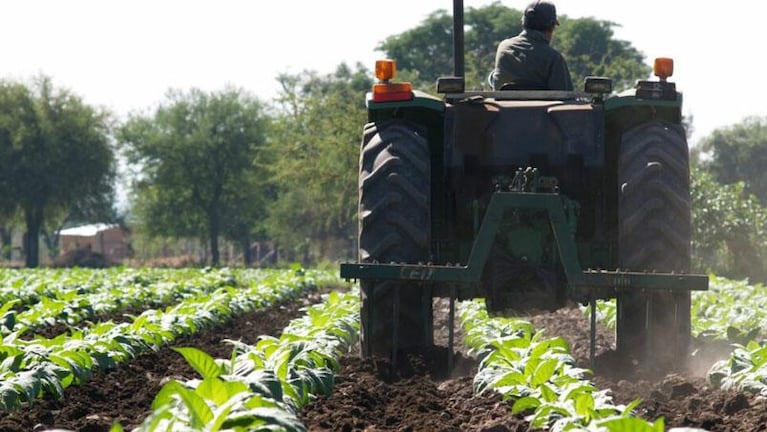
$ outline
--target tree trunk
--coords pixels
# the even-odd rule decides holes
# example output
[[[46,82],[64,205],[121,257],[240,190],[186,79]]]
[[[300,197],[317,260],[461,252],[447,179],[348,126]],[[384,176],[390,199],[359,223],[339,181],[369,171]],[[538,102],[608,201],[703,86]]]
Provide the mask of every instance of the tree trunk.
[[[42,207],[34,207],[30,208],[25,208],[24,213],[27,231],[24,237],[24,247],[26,268],[35,268],[39,266],[39,256],[40,252],[39,247],[39,239],[43,218],[43,214]]]
[[[41,233],[43,237],[43,240],[48,250],[48,257],[51,259],[55,259],[59,254],[59,237],[58,230],[50,234],[45,230],[42,230]]]
[[[13,248],[12,241],[12,229],[8,229],[7,227],[0,227],[0,241],[2,244],[2,256],[8,261],[12,261],[12,252]]]
[[[245,267],[251,267],[253,260],[250,244],[250,240],[248,236],[243,236],[240,241],[242,249],[243,255],[243,263]]]
[[[214,211],[210,213],[209,222],[209,238],[211,253],[211,265],[215,267],[219,265],[220,259],[219,246],[218,242],[219,234],[219,221],[218,214]]]

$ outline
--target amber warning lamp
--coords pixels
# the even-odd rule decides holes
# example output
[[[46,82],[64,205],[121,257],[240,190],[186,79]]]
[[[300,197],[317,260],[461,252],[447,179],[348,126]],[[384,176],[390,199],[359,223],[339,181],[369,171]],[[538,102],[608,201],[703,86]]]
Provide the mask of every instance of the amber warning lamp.
[[[396,63],[394,60],[387,59],[376,61],[375,70],[375,74],[378,81],[373,87],[373,102],[389,102],[410,100],[413,98],[412,85],[408,82],[394,83],[390,81],[396,76]]]
[[[666,81],[668,77],[673,75],[674,64],[672,58],[655,58],[653,67],[654,75],[658,77],[662,81]]]
[[[673,73],[674,63],[672,58],[660,57],[654,59],[653,68],[654,75],[660,80],[641,80],[637,81],[635,96],[641,99],[665,100],[674,101],[678,99],[675,83],[667,80]]]

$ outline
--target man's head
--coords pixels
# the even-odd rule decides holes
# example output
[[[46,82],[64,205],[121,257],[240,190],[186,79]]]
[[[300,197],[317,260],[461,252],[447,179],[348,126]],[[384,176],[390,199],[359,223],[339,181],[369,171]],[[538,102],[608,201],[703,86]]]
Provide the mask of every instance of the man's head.
[[[557,25],[559,25],[559,21],[557,19],[556,8],[554,4],[547,0],[537,0],[529,4],[524,11],[522,21],[523,27],[544,32],[551,30]]]

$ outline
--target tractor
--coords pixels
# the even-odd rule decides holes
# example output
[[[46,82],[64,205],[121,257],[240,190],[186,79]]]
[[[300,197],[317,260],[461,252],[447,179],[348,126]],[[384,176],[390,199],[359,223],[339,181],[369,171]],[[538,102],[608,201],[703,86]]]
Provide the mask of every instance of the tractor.
[[[708,276],[690,273],[691,229],[689,154],[681,113],[682,96],[668,79],[673,74],[673,59],[655,59],[655,79],[639,80],[634,88],[615,94],[610,78],[586,77],[582,91],[517,90],[465,91],[463,44],[463,1],[454,0],[453,11],[454,75],[437,79],[437,96],[413,89],[411,83],[395,81],[396,64],[392,59],[376,62],[376,82],[367,96],[368,121],[363,130],[359,168],[359,260],[340,265],[341,277],[358,280],[361,288],[361,356],[388,357],[395,361],[399,351],[433,345],[433,300],[437,297],[450,299],[449,356],[453,351],[453,327],[455,300],[484,298],[489,313],[506,316],[558,309],[575,302],[591,307],[592,362],[594,354],[596,300],[617,299],[616,353],[638,361],[653,361],[652,353],[663,352],[672,360],[689,354],[691,291],[708,289]]]

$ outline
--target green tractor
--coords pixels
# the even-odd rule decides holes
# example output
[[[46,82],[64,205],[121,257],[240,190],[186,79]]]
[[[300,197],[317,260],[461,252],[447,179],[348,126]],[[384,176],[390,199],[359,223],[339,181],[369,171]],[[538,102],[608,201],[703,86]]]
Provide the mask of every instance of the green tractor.
[[[359,170],[359,262],[341,264],[341,276],[361,283],[361,355],[397,358],[398,351],[433,345],[433,298],[450,298],[450,354],[455,300],[484,298],[490,313],[506,315],[558,309],[573,301],[593,306],[598,299],[617,298],[617,353],[639,360],[659,350],[676,359],[688,353],[690,344],[690,291],[708,289],[708,276],[690,274],[691,234],[689,156],[681,112],[682,97],[668,77],[674,72],[672,59],[656,59],[655,71],[660,80],[639,81],[635,89],[613,95],[611,79],[587,77],[583,91],[464,91],[463,2],[454,0],[455,75],[437,80],[438,97],[412,90],[408,83],[394,82],[395,65],[391,60],[376,63],[377,83],[367,97],[368,119],[362,138]],[[592,358],[596,322],[591,320]]]

